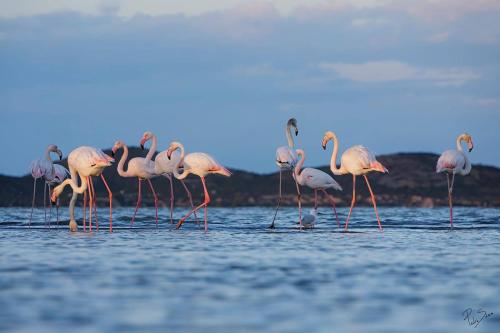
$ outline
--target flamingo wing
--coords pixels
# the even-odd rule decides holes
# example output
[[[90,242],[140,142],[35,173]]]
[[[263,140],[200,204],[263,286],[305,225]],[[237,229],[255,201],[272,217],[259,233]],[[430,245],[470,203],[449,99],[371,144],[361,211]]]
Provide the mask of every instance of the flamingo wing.
[[[52,180],[54,177],[54,172],[53,163],[44,158],[40,158],[32,162],[30,167],[31,169],[31,173],[34,178],[39,178],[43,177],[47,180]]]
[[[448,150],[443,152],[437,161],[436,170],[437,173],[446,172],[456,173],[460,170],[464,168],[465,164],[465,155],[457,150]]]
[[[184,159],[184,167],[190,169],[194,174],[201,173],[199,174],[208,173],[218,173],[226,176],[230,176],[231,172],[224,167],[211,156],[205,153],[191,153],[186,155]]]
[[[328,174],[320,170],[312,168],[306,168],[302,170],[301,175],[303,177],[305,185],[313,189],[321,189],[332,188],[337,190],[342,191],[342,187]]]
[[[282,146],[276,149],[276,161],[277,165],[281,168],[285,168],[290,169],[294,167],[297,163],[298,157],[294,149],[289,148],[291,147],[286,146]]]

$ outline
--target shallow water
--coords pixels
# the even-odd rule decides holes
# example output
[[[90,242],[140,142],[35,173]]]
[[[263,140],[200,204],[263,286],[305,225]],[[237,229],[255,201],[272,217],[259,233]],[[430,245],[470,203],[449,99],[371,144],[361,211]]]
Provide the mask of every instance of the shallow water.
[[[448,209],[381,208],[380,213],[385,230],[379,233],[371,208],[356,208],[350,224],[351,233],[343,233],[337,227],[330,210],[325,207],[320,210],[315,230],[296,230],[297,211],[286,207],[280,212],[275,230],[266,229],[274,211],[270,208],[210,208],[209,213],[209,232],[205,233],[191,220],[180,230],[172,230],[166,218],[167,210],[161,209],[160,228],[155,229],[153,209],[141,209],[133,230],[130,226],[131,208],[121,208],[114,211],[114,233],[106,232],[106,209],[99,209],[101,231],[91,233],[69,233],[66,226],[44,228],[43,211],[37,211],[32,228],[27,228],[28,209],[0,209],[0,331],[17,332],[166,332],[402,332],[498,332],[500,328],[500,209],[455,208],[455,230],[448,231]],[[475,328],[462,319],[466,308],[481,309],[494,313]],[[340,219],[344,220],[347,209],[340,209]],[[176,211],[176,218],[185,210],[181,208]],[[62,217],[67,219],[67,211],[63,208]]]

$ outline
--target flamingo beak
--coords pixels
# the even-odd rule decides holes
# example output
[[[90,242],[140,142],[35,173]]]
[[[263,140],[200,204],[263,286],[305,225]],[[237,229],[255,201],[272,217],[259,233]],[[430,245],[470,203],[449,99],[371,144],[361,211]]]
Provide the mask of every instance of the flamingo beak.
[[[471,140],[468,144],[468,150],[470,153],[473,149],[474,148],[473,143]]]
[[[140,142],[140,146],[143,151],[144,149],[144,145],[147,140],[144,138],[142,138]]]
[[[295,130],[295,135],[297,136],[299,132],[297,128]]]
[[[167,153],[167,157],[170,161],[171,160],[171,156],[172,152],[171,149],[168,149],[166,155]]]
[[[61,149],[60,151],[58,148],[57,153],[59,157],[59,160],[62,160],[63,155]]]
[[[55,205],[57,204],[56,199],[57,199],[55,195],[55,193],[56,192],[52,191],[50,198],[52,204]]]
[[[322,146],[323,150],[326,150],[326,142],[323,138],[322,142]]]

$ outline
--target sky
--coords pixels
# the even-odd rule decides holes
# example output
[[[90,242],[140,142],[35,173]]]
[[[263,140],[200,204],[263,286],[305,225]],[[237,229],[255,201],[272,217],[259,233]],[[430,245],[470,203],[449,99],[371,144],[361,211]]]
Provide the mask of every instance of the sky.
[[[28,173],[30,161],[42,156],[47,144],[56,143],[66,154],[82,144],[109,149],[118,138],[130,145],[137,145],[143,132],[150,129],[158,136],[158,150],[165,150],[173,139],[183,142],[187,152],[202,151],[211,154],[227,167],[259,172],[275,172],[275,148],[286,144],[285,125],[289,117],[297,117],[299,130],[296,144],[307,152],[306,165],[315,166],[329,164],[331,151],[321,150],[321,140],[326,130],[336,131],[342,151],[354,144],[364,144],[376,154],[400,152],[440,152],[455,147],[455,139],[462,131],[473,135],[475,148],[470,157],[473,163],[500,166],[500,2],[496,0],[409,0],[395,1],[345,0],[323,1],[309,0],[239,1],[235,0],[175,1],[94,0],[50,1],[25,0],[11,1],[0,0],[0,138],[5,150],[0,165],[0,174],[19,175]]]

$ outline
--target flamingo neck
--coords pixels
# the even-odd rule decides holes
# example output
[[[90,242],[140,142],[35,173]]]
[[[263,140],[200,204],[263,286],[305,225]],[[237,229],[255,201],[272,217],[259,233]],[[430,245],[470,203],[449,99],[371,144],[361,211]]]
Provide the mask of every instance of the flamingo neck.
[[[126,159],[127,161],[129,150],[128,152],[128,147],[125,145],[123,145],[123,153],[118,164],[117,169],[118,174],[123,177],[129,177],[128,170],[126,171],[124,171],[124,166]]]
[[[465,140],[465,136],[463,134],[459,136],[458,136],[456,140],[456,146],[458,151],[463,152],[463,148],[462,147],[461,142]]]
[[[291,130],[292,125],[289,122],[286,127],[286,134],[288,145],[291,148],[295,147],[294,146],[294,142]]]
[[[61,193],[68,184],[72,188],[73,192],[80,194],[87,190],[88,185],[86,179],[84,178],[80,175],[81,184],[79,187],[77,184],[77,180],[78,174],[73,170],[75,169],[70,168],[71,170],[71,177],[66,179],[59,185],[55,188],[54,187],[54,191],[56,191],[56,188]]]
[[[179,149],[181,153],[180,157],[175,166],[173,172],[175,178],[179,179],[183,179],[187,177],[189,173],[185,165],[182,173],[179,173],[179,169],[181,164],[183,163],[185,155],[184,146],[181,144],[179,144]]]
[[[339,147],[338,139],[335,133],[332,133],[332,137],[329,140],[333,141],[334,147],[333,152],[331,157],[330,168],[333,174],[337,175],[346,174],[345,170],[343,170],[342,165],[339,169],[336,164],[336,163],[338,152],[338,145]]]
[[[50,152],[51,152],[48,147],[45,152],[45,157],[48,161],[52,161],[50,156]]]
[[[152,143],[150,148],[145,158],[147,160],[152,160],[152,158],[155,152],[156,152],[157,146],[157,139],[156,135],[153,134],[152,137]]]
[[[306,159],[305,152],[301,149],[296,150],[297,154],[300,158],[300,159],[296,166],[295,167],[295,173],[297,180],[301,177],[301,171],[303,166],[305,162],[305,157]]]

